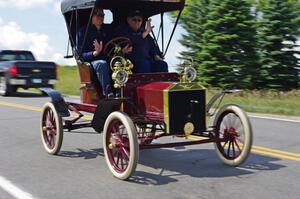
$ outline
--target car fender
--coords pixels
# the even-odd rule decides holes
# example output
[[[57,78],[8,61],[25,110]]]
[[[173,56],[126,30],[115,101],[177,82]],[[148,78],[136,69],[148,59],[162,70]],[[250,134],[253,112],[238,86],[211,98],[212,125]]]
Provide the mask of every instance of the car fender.
[[[68,111],[68,106],[64,99],[59,92],[51,88],[40,88],[41,91],[45,93],[50,97],[52,101],[51,101],[54,105],[60,117],[66,117],[70,116],[69,109]]]

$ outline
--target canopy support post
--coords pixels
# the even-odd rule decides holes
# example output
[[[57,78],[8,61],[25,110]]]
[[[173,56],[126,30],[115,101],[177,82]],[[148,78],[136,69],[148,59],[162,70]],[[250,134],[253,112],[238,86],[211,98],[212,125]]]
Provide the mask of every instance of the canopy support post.
[[[75,43],[71,35],[71,31],[70,29],[72,25],[73,22],[74,12],[75,9],[73,7],[72,11],[70,23],[71,24],[67,25],[67,30],[69,35],[67,47],[67,52],[66,56],[63,57],[66,58],[70,58],[74,56],[74,52],[73,51],[73,55],[69,55],[69,47],[70,43],[72,43],[74,47],[74,43]]]
[[[180,10],[175,23],[170,37],[166,48],[165,53],[163,50],[163,56],[164,58],[168,50],[169,46],[174,34],[176,28],[182,13],[182,10]]]
[[[161,38],[162,44],[162,52],[164,52],[164,13],[161,13],[161,26],[162,40]]]

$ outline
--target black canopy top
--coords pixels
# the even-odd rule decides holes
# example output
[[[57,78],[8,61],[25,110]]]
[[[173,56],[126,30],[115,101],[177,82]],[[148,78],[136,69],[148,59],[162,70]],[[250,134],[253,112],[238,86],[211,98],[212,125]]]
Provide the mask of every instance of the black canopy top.
[[[182,10],[184,6],[185,2],[185,0],[63,0],[61,4],[61,10],[63,14],[65,14],[73,10],[74,9],[86,9],[94,7],[95,3],[105,9],[110,9],[111,11],[126,10],[130,10],[137,9],[143,11],[146,17],[147,16],[151,16],[159,13],[178,10]]]
[[[65,18],[66,24],[68,29],[69,37],[72,46],[77,58],[78,52],[76,54],[76,47],[77,43],[76,36],[77,32],[84,26],[88,26],[91,20],[91,13],[95,7],[99,7],[110,10],[113,14],[113,18],[112,27],[118,27],[122,24],[126,23],[126,19],[128,15],[128,13],[135,10],[139,10],[143,13],[143,17],[146,19],[154,15],[161,14],[166,12],[175,11],[179,11],[178,17],[175,24],[171,35],[169,40],[168,47],[170,42],[177,24],[180,16],[185,4],[185,0],[62,0],[61,6],[61,10]],[[163,24],[161,23],[158,34],[161,34],[162,42],[162,49],[164,52],[164,45]],[[163,23],[163,15],[162,16],[162,21]]]

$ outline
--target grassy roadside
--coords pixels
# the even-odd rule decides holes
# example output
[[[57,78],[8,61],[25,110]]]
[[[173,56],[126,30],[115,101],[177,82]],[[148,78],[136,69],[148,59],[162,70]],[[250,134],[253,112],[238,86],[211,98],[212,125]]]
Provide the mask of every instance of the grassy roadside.
[[[222,104],[228,103],[232,103],[237,104],[243,107],[246,111],[250,112],[259,113],[274,114],[296,116],[300,116],[300,90],[294,90],[296,91],[284,92],[256,91],[243,91],[239,93],[226,95]],[[59,81],[55,88],[65,95],[79,95],[80,82],[78,72],[76,67],[59,67]],[[218,91],[209,89],[207,93],[207,101]]]
[[[294,116],[300,116],[300,90],[296,90],[288,92],[282,92],[260,91],[243,91],[238,93],[226,95],[222,104],[228,103],[232,103],[237,104],[241,106],[248,112],[258,113],[271,114],[283,115]],[[212,90],[208,90],[208,98],[209,100],[212,95],[218,91]]]
[[[62,93],[66,95],[80,95],[80,84],[79,75],[77,67],[59,67],[58,72],[58,78],[59,80],[57,84],[56,85],[56,89],[60,91]]]

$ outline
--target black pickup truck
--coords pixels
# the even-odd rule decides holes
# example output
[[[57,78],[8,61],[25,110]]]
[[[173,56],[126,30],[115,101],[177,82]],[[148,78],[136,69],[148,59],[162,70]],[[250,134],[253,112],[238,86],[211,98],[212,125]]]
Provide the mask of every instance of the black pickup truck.
[[[5,96],[11,95],[12,93],[16,92],[18,88],[22,88],[26,89],[31,88],[50,87],[53,88],[57,80],[57,65],[53,62],[36,61],[33,55],[30,51],[19,50],[15,51],[11,50],[0,50],[0,95]]]

